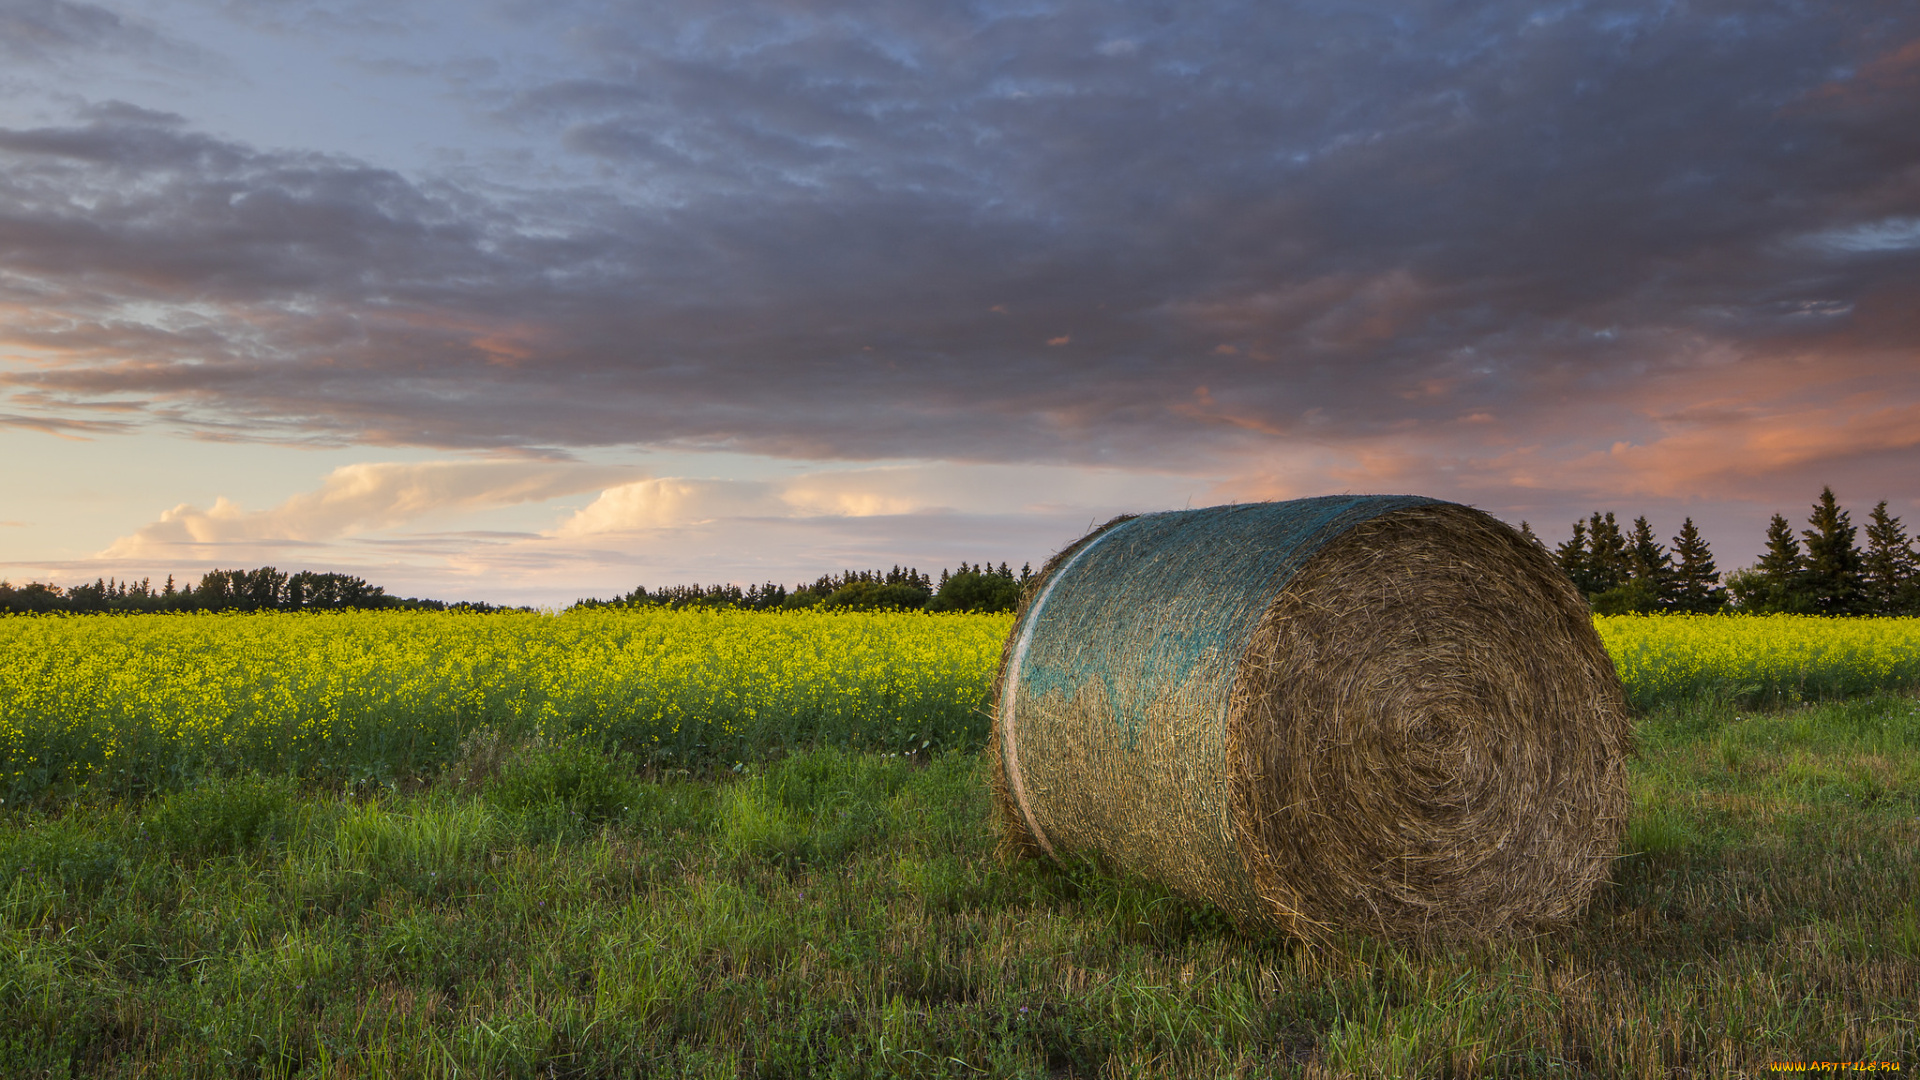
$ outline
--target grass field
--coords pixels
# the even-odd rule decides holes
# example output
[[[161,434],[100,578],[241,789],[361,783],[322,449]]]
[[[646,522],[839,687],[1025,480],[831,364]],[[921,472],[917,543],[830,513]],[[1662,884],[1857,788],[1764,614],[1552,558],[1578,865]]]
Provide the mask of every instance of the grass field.
[[[1771,684],[1724,681],[1648,708],[1639,722],[1631,837],[1610,885],[1578,925],[1523,943],[1414,949],[1358,937],[1322,950],[1244,934],[1150,884],[996,857],[972,710],[1006,624],[911,617],[905,629],[974,634],[973,670],[896,658],[873,616],[814,627],[785,653],[749,637],[723,651],[738,681],[683,676],[717,715],[743,717],[837,648],[844,668],[763,726],[793,752],[769,756],[709,715],[697,721],[745,752],[738,773],[709,744],[652,742],[667,695],[619,713],[607,657],[673,654],[673,634],[634,634],[561,673],[538,637],[560,622],[398,623],[401,663],[236,619],[162,619],[156,632],[201,634],[209,705],[124,713],[143,679],[101,683],[114,636],[150,631],[142,620],[0,620],[15,696],[2,699],[16,740],[54,703],[100,693],[70,730],[146,731],[112,745],[166,751],[164,718],[216,717],[203,758],[138,782],[120,757],[0,810],[0,1076],[1368,1076],[1762,1076],[1771,1060],[1920,1063],[1920,709],[1910,692],[1753,710],[1746,701],[1830,692],[1775,659]],[[259,685],[337,686],[354,741],[247,737],[298,730],[311,696],[247,696]],[[103,636],[21,677],[22,626]],[[281,655],[317,656],[353,677],[322,685],[262,673]],[[1671,646],[1641,648],[1636,671],[1681,670]],[[430,653],[403,632],[450,634],[478,634]],[[468,686],[459,710],[424,709],[446,686]],[[671,623],[737,635],[756,622]],[[260,769],[233,745],[286,753]],[[377,719],[434,736],[384,737]],[[905,687],[920,670],[947,698]],[[812,740],[807,717],[841,725]],[[292,700],[280,713],[235,704]]]
[[[1213,914],[1140,883],[996,858],[978,757],[954,752],[914,758],[820,750],[714,781],[638,775],[603,753],[575,745],[512,752],[480,739],[435,784],[358,796],[257,777],[227,780],[145,801],[98,797],[0,819],[0,1073],[9,1076],[1513,1076],[1758,1076],[1770,1060],[1920,1062],[1920,702],[1880,697],[1755,714],[1714,707],[1667,708],[1643,721],[1630,854],[1580,925],[1520,944],[1418,951],[1360,938],[1323,952],[1237,934]]]

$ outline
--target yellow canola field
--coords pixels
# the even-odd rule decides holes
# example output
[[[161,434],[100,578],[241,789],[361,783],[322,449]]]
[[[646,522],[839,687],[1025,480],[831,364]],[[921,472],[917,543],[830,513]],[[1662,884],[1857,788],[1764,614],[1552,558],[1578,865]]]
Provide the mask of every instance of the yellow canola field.
[[[1624,684],[1629,700],[1643,710],[1668,702],[1715,697],[1747,704],[1778,704],[1920,687],[1920,618],[1829,618],[1789,615],[1746,616],[1654,615],[1596,617],[1595,624]]]
[[[1011,616],[596,609],[561,614],[377,612],[0,618],[0,798],[12,802],[58,783],[100,777],[125,790],[174,785],[213,770],[243,769],[375,781],[429,771],[455,759],[469,734],[486,727],[509,739],[579,739],[645,756],[657,763],[750,761],[797,746],[836,745],[885,750],[979,746],[988,732],[984,708]],[[1920,687],[1920,619],[1826,619],[1790,616],[1620,616],[1595,621],[1637,708],[1714,695],[1757,704]]]
[[[105,771],[116,786],[170,785],[214,769],[253,768],[274,772],[378,779],[415,773],[453,761],[466,735],[486,726],[511,739],[589,739],[605,747],[642,753],[659,762],[749,760],[788,746],[834,744],[886,750],[978,744],[985,735],[984,704],[1011,616],[901,613],[779,613],[598,609],[558,614],[373,612],[0,618],[0,797],[13,798]]]

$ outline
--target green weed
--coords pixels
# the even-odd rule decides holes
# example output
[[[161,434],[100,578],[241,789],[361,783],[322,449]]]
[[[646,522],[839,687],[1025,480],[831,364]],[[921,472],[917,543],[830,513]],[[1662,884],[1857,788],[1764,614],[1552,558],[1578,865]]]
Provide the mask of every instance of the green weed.
[[[189,857],[200,857],[248,851],[282,837],[293,819],[294,786],[288,779],[255,775],[212,777],[198,786],[163,796],[144,823],[147,834],[166,851]]]

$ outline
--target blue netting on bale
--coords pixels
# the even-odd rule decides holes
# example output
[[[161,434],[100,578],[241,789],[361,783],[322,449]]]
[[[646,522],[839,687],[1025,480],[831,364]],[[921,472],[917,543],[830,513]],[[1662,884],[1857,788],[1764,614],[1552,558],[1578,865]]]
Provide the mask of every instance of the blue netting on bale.
[[[1123,747],[1135,748],[1145,719],[1145,705],[1170,689],[1202,681],[1230,692],[1232,676],[1262,615],[1303,564],[1332,539],[1356,525],[1390,511],[1434,503],[1431,498],[1404,496],[1333,496],[1162,513],[1128,519],[1094,536],[1050,577],[1044,602],[1035,604],[1015,643],[1026,648],[1020,663],[1020,694],[1072,696],[1088,681],[1101,683]],[[1225,696],[1215,703],[1224,719]]]

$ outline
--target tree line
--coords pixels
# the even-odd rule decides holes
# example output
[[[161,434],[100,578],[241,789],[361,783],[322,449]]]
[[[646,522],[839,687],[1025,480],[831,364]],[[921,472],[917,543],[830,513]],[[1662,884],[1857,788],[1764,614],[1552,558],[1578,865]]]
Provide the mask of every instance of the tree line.
[[[1859,531],[1828,487],[1823,489],[1802,531],[1776,512],[1767,531],[1767,551],[1754,566],[1720,574],[1708,544],[1688,516],[1668,546],[1658,540],[1644,515],[1624,529],[1611,510],[1572,524],[1572,536],[1549,552],[1598,614],[1716,612],[1920,616],[1920,561],[1902,523],[1882,499],[1868,516],[1864,549],[1858,545]],[[490,604],[396,597],[354,575],[305,571],[289,574],[270,566],[252,570],[212,570],[195,586],[102,579],[66,588],[36,582],[17,587],[0,580],[0,613],[60,613],[343,610],[347,609],[504,610]],[[1029,563],[1015,573],[1004,560],[1000,565],[963,563],[935,579],[913,567],[840,572],[798,584],[640,586],[611,600],[581,599],[573,607],[735,608],[749,610],[898,610],[1012,612],[1034,573]],[[1533,542],[1546,546],[1523,520],[1520,531]]]
[[[17,587],[0,580],[0,614],[62,614],[379,609],[493,611],[509,609],[483,603],[396,597],[354,575],[305,571],[287,574],[269,566],[253,570],[211,570],[196,584],[176,585],[171,575],[157,588],[150,579],[123,581],[103,578],[70,587],[34,582]],[[613,600],[582,599],[574,607],[727,607],[754,610],[842,609],[1000,612],[1013,610],[1033,572],[1029,564],[1016,573],[1004,562],[998,565],[961,563],[957,571],[942,570],[937,580],[912,568],[841,572],[788,588],[771,582],[744,588],[733,584],[641,587]]]
[[[1797,532],[1782,514],[1773,514],[1767,533],[1767,551],[1754,566],[1733,571],[1722,581],[1709,547],[1688,517],[1669,548],[1658,542],[1645,516],[1636,518],[1631,528],[1623,530],[1610,510],[1573,523],[1571,538],[1551,551],[1554,559],[1600,614],[1687,612],[1707,614],[1723,611],[1850,616],[1857,615],[1920,616],[1920,563],[1899,517],[1889,514],[1887,501],[1880,501],[1869,516],[1864,550],[1851,517],[1826,486],[1813,506],[1806,528]],[[1522,534],[1540,543],[1524,520]]]
[[[34,582],[17,587],[0,580],[0,613],[42,614],[147,613],[207,611],[282,611],[367,609],[468,610],[498,610],[492,605],[471,602],[449,603],[437,600],[395,597],[360,577],[345,574],[305,571],[286,573],[268,565],[254,570],[211,570],[196,584],[176,585],[171,575],[157,588],[148,577],[136,582],[101,578],[92,583],[66,587]]]
[[[845,571],[796,585],[792,589],[771,582],[742,588],[736,584],[667,586],[650,590],[643,586],[613,600],[581,599],[572,606],[583,608],[608,607],[733,608],[752,610],[903,610],[989,612],[1013,611],[1033,572],[1029,563],[1016,572],[1006,564],[969,564],[963,561],[955,571],[942,570],[937,581],[916,568],[895,566],[888,570]]]

